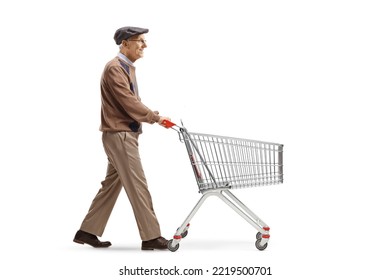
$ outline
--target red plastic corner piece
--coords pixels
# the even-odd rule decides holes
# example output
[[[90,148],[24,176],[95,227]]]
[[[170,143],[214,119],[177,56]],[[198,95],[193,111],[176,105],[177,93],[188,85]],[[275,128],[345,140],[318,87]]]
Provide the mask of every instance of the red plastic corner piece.
[[[181,239],[182,238],[181,235],[174,235],[173,238],[176,239]]]
[[[188,223],[187,226],[188,228],[190,225],[190,223]]]
[[[264,234],[263,233],[262,238],[270,238],[270,235],[268,234]]]
[[[263,230],[268,231],[271,229],[268,227],[263,227]]]

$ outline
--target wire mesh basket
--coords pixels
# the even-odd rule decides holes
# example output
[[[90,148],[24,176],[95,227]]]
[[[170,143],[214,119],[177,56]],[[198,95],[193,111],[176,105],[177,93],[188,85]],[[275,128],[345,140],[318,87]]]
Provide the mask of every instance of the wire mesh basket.
[[[242,188],[278,184],[283,183],[283,145],[274,143],[237,138],[181,131],[180,136],[181,141],[185,142],[190,159],[198,185],[200,191],[219,188]]]

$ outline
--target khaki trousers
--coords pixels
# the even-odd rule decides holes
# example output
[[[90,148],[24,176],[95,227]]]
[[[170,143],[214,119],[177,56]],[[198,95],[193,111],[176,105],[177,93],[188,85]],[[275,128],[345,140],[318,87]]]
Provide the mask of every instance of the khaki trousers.
[[[98,236],[102,235],[118,196],[122,187],[123,186],[130,201],[136,220],[140,236],[143,241],[150,240],[161,236],[160,227],[153,208],[151,196],[148,189],[147,183],[142,166],[138,149],[138,139],[139,133],[131,132],[103,132],[102,141],[109,161],[105,180],[101,183],[102,185],[93,201],[87,214],[80,228],[82,230]]]

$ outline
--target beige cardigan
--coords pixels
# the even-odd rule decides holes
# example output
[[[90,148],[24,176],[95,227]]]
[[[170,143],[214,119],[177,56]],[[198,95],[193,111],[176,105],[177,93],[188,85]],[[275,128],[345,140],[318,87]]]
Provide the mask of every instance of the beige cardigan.
[[[153,111],[143,104],[138,96],[135,75],[135,69],[134,67],[118,57],[116,57],[107,63],[102,74],[101,81],[101,99],[102,103],[101,108],[101,122],[100,131],[131,131],[130,125],[137,121],[139,127],[141,122],[146,122],[152,124],[159,121],[158,113]],[[141,126],[139,131],[142,131]]]

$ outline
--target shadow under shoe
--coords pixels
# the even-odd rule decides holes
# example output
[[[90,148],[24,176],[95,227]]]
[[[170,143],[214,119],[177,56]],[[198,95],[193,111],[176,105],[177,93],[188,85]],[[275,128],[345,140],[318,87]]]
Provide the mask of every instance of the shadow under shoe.
[[[78,230],[75,236],[73,241],[80,244],[87,244],[95,248],[105,248],[111,246],[111,243],[108,241],[100,241],[97,237],[97,236],[81,230]]]

